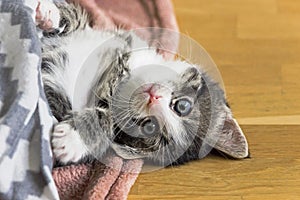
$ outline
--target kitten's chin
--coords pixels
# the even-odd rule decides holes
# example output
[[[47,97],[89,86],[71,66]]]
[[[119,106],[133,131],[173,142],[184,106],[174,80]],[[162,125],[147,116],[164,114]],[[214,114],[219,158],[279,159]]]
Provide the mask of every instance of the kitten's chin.
[[[123,145],[115,143],[112,143],[111,147],[112,147],[116,154],[124,159],[136,159],[143,158],[147,157],[147,153],[135,148],[127,146],[128,145]]]

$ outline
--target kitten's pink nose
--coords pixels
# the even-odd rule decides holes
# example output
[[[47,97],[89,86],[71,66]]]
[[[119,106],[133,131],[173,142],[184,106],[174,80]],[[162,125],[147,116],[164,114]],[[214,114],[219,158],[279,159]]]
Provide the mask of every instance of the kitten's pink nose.
[[[158,103],[159,99],[163,97],[162,96],[157,94],[157,91],[159,87],[159,85],[155,84],[148,84],[144,86],[144,93],[148,93],[150,96],[148,104],[154,104]]]
[[[158,103],[160,98],[162,98],[162,96],[156,95],[154,95],[150,94],[149,104],[154,104]]]

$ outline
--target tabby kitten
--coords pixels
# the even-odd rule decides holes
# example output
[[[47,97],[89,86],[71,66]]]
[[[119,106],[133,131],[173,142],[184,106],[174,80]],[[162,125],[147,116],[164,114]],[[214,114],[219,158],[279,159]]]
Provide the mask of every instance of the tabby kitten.
[[[233,117],[230,109],[227,104],[223,90],[198,66],[179,60],[167,61],[151,47],[134,51],[139,45],[148,45],[133,33],[120,30],[113,31],[103,30],[93,30],[89,25],[90,19],[84,10],[79,6],[71,4],[61,3],[53,4],[47,1],[41,1],[37,7],[36,24],[43,30],[44,35],[41,39],[42,45],[42,77],[45,93],[52,113],[58,122],[53,129],[52,140],[53,152],[57,160],[64,164],[71,162],[78,162],[84,158],[91,156],[99,160],[107,153],[109,149],[113,149],[118,155],[126,159],[143,158],[163,165],[178,164],[201,158],[213,147],[235,158],[244,158],[248,156],[248,146],[245,136]],[[86,71],[81,71],[86,61],[94,51],[98,52],[93,63]],[[92,76],[87,79],[82,78],[84,73],[91,71]]]

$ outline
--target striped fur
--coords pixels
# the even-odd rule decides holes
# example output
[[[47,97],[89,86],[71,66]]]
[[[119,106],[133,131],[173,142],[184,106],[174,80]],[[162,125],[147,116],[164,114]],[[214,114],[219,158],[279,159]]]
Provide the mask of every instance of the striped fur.
[[[197,66],[181,61],[166,61],[153,49],[148,47],[139,51],[131,51],[139,46],[141,39],[134,34],[121,31],[95,31],[89,25],[89,17],[81,7],[62,3],[57,5],[60,11],[60,28],[50,32],[44,32],[42,54],[42,75],[46,97],[53,114],[60,123],[54,127],[52,138],[53,151],[58,160],[63,164],[70,162],[79,162],[82,158],[91,156],[98,159],[102,158],[111,146],[119,156],[129,159],[144,157],[161,165],[178,164],[202,157],[202,150],[208,151],[215,145],[224,152],[237,158],[242,158],[248,156],[248,147],[245,137],[238,125],[234,120],[227,104],[223,90],[207,75],[199,70]],[[150,83],[154,83],[160,96],[164,97],[160,107],[156,107],[154,114],[147,111],[149,103],[145,95],[145,86]],[[150,117],[154,117],[160,127],[159,134],[147,137],[141,135],[142,121]],[[97,59],[88,69],[89,71],[95,69],[93,76],[81,80],[82,70],[86,60],[98,49]],[[187,99],[191,104],[192,109],[187,116],[176,114],[174,107],[180,99]],[[131,119],[136,129],[128,134],[123,131],[124,120],[126,125]],[[211,128],[215,132],[208,141],[203,141]],[[163,65],[170,70],[151,74],[151,70],[161,70]],[[142,66],[147,66],[142,72],[138,73]],[[124,102],[124,97],[129,94],[133,95],[127,98]],[[78,93],[78,82],[82,90]],[[122,112],[127,113],[128,115],[121,116]],[[117,107],[119,112],[115,112],[114,107]],[[231,134],[236,134],[228,137],[226,133]],[[138,90],[131,93],[133,88]],[[112,101],[117,95],[116,102]],[[112,45],[115,41],[119,45]],[[79,103],[75,100],[79,98]]]

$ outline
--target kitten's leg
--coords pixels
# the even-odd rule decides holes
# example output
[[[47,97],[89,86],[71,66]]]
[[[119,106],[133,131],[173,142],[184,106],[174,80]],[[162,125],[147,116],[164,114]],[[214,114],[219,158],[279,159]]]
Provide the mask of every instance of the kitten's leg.
[[[38,27],[47,32],[51,32],[55,34],[59,34],[61,36],[66,35],[76,30],[80,29],[84,29],[89,23],[89,18],[87,12],[83,8],[78,5],[70,4],[64,2],[60,2],[54,3],[47,0],[40,0],[37,5],[36,10],[36,15],[35,19]]]
[[[109,139],[112,132],[110,126],[110,115],[108,109],[94,108],[89,109],[79,112],[73,112],[71,104],[68,97],[59,80],[51,70],[53,70],[55,66],[47,68],[47,63],[44,63],[43,74],[44,90],[52,113],[59,122],[54,128],[51,140],[52,148],[55,158],[63,164],[70,162],[76,162],[85,156],[92,155],[97,158],[100,158],[107,149],[109,145]]]
[[[75,112],[66,117],[66,119],[55,126],[54,131],[52,137],[52,144],[53,152],[57,160],[64,164],[71,162],[77,162],[81,159],[87,156],[91,155],[96,158],[101,158],[110,146],[110,140],[112,137],[112,129],[110,119],[110,115],[109,110],[97,107],[97,108],[86,109],[79,113]]]
[[[44,90],[50,109],[53,115],[57,120],[58,122],[62,121],[65,117],[72,109],[72,107],[68,97],[66,93],[63,88],[58,85],[60,84],[54,81],[56,80],[52,80],[52,82],[51,82],[45,78],[45,73],[43,74],[44,78],[43,77],[44,85]]]
[[[59,24],[60,26],[63,30],[59,33],[60,36],[64,36],[69,34],[77,30],[84,29],[89,25],[90,19],[88,14],[80,5],[76,5],[71,3],[70,4],[64,3],[56,3],[56,5],[60,12],[61,19]]]
[[[52,137],[52,146],[55,157],[63,164],[70,162],[76,162],[85,157],[91,155],[96,158],[101,158],[110,146],[111,141],[114,136],[112,127],[110,105],[110,100],[115,88],[123,75],[128,73],[128,67],[127,65],[128,55],[117,51],[111,54],[117,58],[111,65],[105,73],[104,79],[99,80],[98,86],[95,90],[97,96],[95,104],[98,107],[87,109],[81,112],[74,112],[67,114],[55,128]],[[54,106],[58,106],[62,102],[56,102],[59,98],[54,97],[53,102]],[[63,109],[58,109],[58,113]],[[57,108],[52,109],[56,112]],[[62,90],[59,94],[63,94]]]
[[[60,17],[60,13],[58,8],[57,8],[55,4],[47,0],[39,0],[36,9],[36,15],[35,17],[36,25],[43,30],[48,31],[49,31],[60,28],[59,27]]]
[[[128,54],[117,51],[110,55],[114,55],[114,61],[105,73],[104,79],[99,80],[98,86],[96,89],[97,96],[95,104],[98,107],[88,108],[81,112],[70,112],[64,117],[60,123],[55,126],[52,136],[52,146],[55,157],[63,164],[70,162],[76,162],[85,157],[91,155],[96,158],[101,158],[106,151],[107,151],[114,136],[111,119],[110,100],[115,88],[123,75],[129,72],[127,64]],[[53,105],[62,104],[61,102],[54,102],[60,98],[53,97]],[[66,97],[61,90],[60,94]],[[51,83],[54,83],[52,79]],[[53,109],[57,111],[57,108]],[[66,99],[68,98],[61,98]]]

